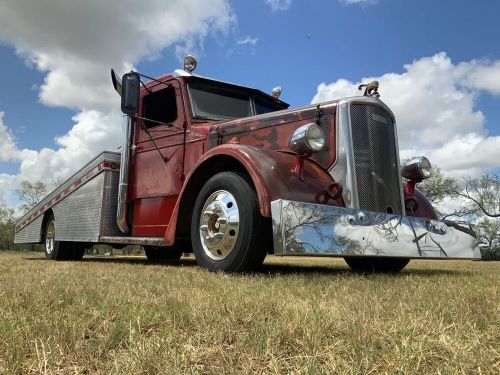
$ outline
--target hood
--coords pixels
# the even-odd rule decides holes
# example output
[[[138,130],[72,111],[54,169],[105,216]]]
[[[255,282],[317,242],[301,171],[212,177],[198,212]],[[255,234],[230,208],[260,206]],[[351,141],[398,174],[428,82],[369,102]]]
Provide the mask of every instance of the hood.
[[[239,134],[248,132],[273,126],[281,125],[289,123],[296,123],[312,119],[316,120],[318,112],[318,105],[320,110],[321,116],[330,115],[334,115],[337,101],[332,101],[296,108],[272,112],[265,114],[237,119],[213,123],[209,133],[209,139],[224,137],[235,136]]]

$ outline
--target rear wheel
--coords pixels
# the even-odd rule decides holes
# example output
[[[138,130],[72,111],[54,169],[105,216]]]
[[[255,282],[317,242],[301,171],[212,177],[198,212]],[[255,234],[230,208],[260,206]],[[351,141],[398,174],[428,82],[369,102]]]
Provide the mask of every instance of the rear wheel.
[[[250,271],[261,265],[267,253],[269,244],[270,221],[260,215],[257,195],[247,176],[231,172],[222,172],[209,179],[199,193],[194,208],[191,225],[191,237],[194,252],[199,265],[212,271],[241,272]]]
[[[410,259],[406,258],[395,258],[373,257],[345,257],[344,259],[351,269],[358,272],[377,273],[393,273],[400,272],[409,263]]]
[[[45,228],[45,255],[46,259],[57,260],[81,260],[89,244],[78,242],[69,242],[56,240],[56,222],[53,214],[51,213],[47,220]]]
[[[173,248],[167,248],[155,246],[143,246],[148,261],[174,260],[179,260],[182,254],[181,250]]]

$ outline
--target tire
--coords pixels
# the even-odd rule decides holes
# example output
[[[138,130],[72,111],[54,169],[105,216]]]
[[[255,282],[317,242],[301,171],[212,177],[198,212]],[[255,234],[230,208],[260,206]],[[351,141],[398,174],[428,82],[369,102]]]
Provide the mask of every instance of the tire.
[[[406,258],[395,258],[373,257],[345,257],[344,259],[351,269],[357,272],[372,273],[396,273],[401,271],[409,263],[410,259]]]
[[[252,184],[247,176],[231,172],[221,172],[209,179],[202,188],[196,200],[191,221],[191,240],[194,252],[198,265],[211,271],[240,272],[247,272],[252,271],[262,264],[270,244],[271,226],[270,219],[265,218],[260,215],[257,195]]]
[[[172,248],[166,248],[154,246],[143,246],[148,261],[174,260],[179,260],[182,255],[182,251],[178,249]]]
[[[44,234],[45,240],[45,245],[44,250],[46,259],[53,260],[81,260],[89,244],[78,242],[68,242],[55,240],[56,224],[53,212],[47,218]]]

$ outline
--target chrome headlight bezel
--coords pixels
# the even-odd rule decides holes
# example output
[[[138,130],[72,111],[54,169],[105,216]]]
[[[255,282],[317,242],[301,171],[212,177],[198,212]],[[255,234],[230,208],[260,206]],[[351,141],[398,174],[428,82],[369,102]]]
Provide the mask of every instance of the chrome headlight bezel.
[[[310,123],[297,128],[294,132],[291,137],[289,141],[289,148],[295,152],[299,154],[304,154],[315,153],[323,150],[326,144],[326,139],[325,134],[322,128],[315,123]]]

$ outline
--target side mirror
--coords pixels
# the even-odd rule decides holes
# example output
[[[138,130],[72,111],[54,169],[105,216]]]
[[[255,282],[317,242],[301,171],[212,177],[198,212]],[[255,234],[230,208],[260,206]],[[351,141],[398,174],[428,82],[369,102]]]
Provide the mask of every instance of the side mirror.
[[[139,74],[135,73],[128,73],[122,76],[121,95],[121,110],[124,114],[131,115],[136,114],[139,108],[140,86],[140,78]]]

